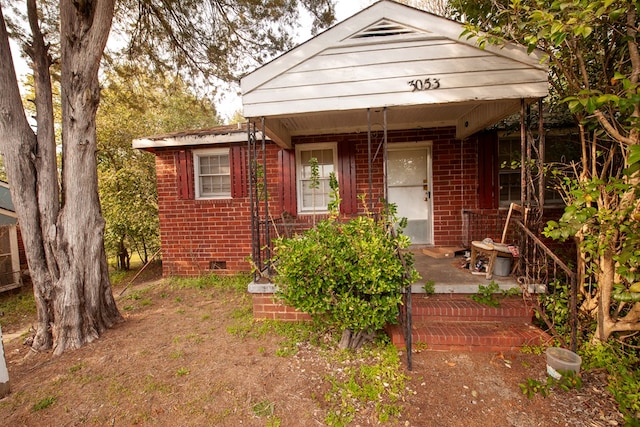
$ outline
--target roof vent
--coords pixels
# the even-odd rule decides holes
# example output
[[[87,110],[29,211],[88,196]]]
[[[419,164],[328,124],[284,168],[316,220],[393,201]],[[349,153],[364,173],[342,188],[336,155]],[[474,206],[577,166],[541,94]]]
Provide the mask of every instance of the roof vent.
[[[416,30],[394,22],[387,20],[382,20],[377,23],[352,36],[351,39],[357,39],[373,37],[383,37],[410,34],[419,34]]]

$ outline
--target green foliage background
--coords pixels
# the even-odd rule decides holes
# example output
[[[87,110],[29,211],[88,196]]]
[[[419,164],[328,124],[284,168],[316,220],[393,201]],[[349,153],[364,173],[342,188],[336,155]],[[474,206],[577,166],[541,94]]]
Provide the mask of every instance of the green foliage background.
[[[110,256],[115,256],[121,249],[121,241],[129,253],[136,251],[144,262],[159,246],[159,231],[155,158],[153,154],[132,148],[132,141],[137,138],[166,133],[214,126],[220,122],[211,100],[195,96],[186,84],[178,78],[169,78],[159,74],[144,74],[138,67],[122,65],[114,68],[106,75],[101,102],[97,117],[99,190],[103,214],[106,220],[105,245]]]

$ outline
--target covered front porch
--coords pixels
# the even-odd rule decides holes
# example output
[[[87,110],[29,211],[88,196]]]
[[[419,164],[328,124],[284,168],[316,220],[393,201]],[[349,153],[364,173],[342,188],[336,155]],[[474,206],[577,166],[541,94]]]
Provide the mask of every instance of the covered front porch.
[[[422,278],[407,294],[423,293],[426,282],[433,282],[435,293],[457,295],[472,294],[494,281],[504,290],[519,286],[515,276],[488,276],[465,269],[463,256],[473,241],[490,238],[499,243],[504,221],[505,210],[498,207],[496,176],[492,170],[498,160],[481,132],[514,113],[520,113],[522,181],[521,205],[531,207],[532,181],[524,169],[536,141],[526,134],[533,127],[542,132],[542,119],[537,123],[526,122],[527,107],[548,95],[547,70],[537,52],[513,45],[478,47],[478,40],[461,37],[464,25],[393,1],[382,0],[268,63],[242,79],[244,115],[249,119],[249,185],[252,205],[253,257],[256,277],[248,290],[254,294],[254,317],[299,319],[305,314],[281,307],[268,293],[275,288],[270,281],[271,243],[278,222],[287,223],[282,215],[289,214],[294,227],[310,223],[304,190],[305,150],[323,150],[323,167],[336,172],[342,200],[341,211],[345,218],[379,211],[386,202],[398,203],[398,216],[408,218],[408,235],[415,246],[415,265]],[[440,259],[427,256],[420,250],[424,247],[436,248],[446,246],[461,247],[460,256]],[[277,161],[270,160],[267,139],[278,147]],[[363,208],[353,200],[364,193],[366,204]],[[275,177],[269,174],[274,163],[279,169]],[[516,235],[508,242],[518,244]]]
[[[494,275],[492,279],[486,279],[484,272],[478,272],[468,268],[469,251],[464,249],[454,253],[450,256],[439,258],[427,255],[423,251],[421,246],[410,248],[414,255],[415,267],[421,277],[419,281],[413,284],[411,289],[414,294],[428,293],[424,286],[430,282],[433,286],[434,294],[474,294],[478,292],[479,285],[488,286],[493,280],[503,292],[514,288],[520,289],[516,276],[511,274],[504,276]]]
[[[398,205],[398,216],[408,219],[407,233],[414,243],[435,246],[468,245],[463,236],[463,211],[489,208],[492,214],[498,211],[496,183],[488,169],[498,161],[478,132],[515,113],[521,114],[522,154],[526,154],[525,117],[527,106],[548,95],[547,71],[538,54],[514,45],[478,47],[477,40],[461,37],[464,29],[462,24],[399,3],[383,0],[378,2],[250,73],[241,80],[244,114],[249,119],[249,191],[251,199],[253,243],[252,261],[258,274],[268,273],[273,225],[285,213],[293,217],[295,223],[310,223],[309,193],[305,193],[306,159],[323,152],[323,167],[336,172],[342,198],[341,213],[352,216],[376,211],[385,201]],[[355,197],[365,194],[367,207],[360,206]],[[269,151],[270,142],[278,148],[277,160]],[[326,211],[327,187],[320,204]],[[523,184],[522,203],[528,202]]]

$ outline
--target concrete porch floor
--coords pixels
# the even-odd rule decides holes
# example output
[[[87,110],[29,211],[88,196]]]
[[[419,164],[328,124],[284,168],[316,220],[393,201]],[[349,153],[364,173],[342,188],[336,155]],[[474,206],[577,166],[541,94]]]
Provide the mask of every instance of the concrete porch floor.
[[[493,281],[499,285],[500,289],[505,291],[514,288],[520,288],[514,276],[498,276],[494,274],[492,280],[487,280],[484,274],[474,274],[467,268],[463,268],[465,258],[463,254],[458,254],[454,257],[434,258],[424,254],[421,247],[411,247],[411,251],[414,255],[414,266],[422,278],[412,285],[412,293],[416,294],[425,293],[424,286],[428,281],[434,281],[435,294],[477,294],[479,285],[487,286]],[[274,284],[266,278],[256,281],[252,281],[248,286],[249,293],[273,293],[276,289]]]
[[[412,293],[425,293],[423,286],[429,281],[433,281],[435,285],[435,293],[440,294],[450,294],[455,293],[472,294],[477,293],[479,285],[487,286],[493,281],[497,283],[501,290],[507,290],[511,288],[519,287],[515,277],[510,276],[502,277],[494,274],[492,280],[487,280],[484,274],[474,274],[467,268],[462,268],[465,261],[464,254],[457,253],[455,257],[434,258],[424,254],[421,247],[415,247],[410,250],[414,253],[415,267],[421,276],[420,280],[412,285]]]

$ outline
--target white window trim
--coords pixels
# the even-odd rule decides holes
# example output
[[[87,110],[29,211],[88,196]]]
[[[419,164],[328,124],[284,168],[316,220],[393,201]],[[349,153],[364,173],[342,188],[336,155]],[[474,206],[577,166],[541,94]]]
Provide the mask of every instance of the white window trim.
[[[338,157],[337,142],[328,142],[324,143],[313,143],[296,145],[295,149],[296,165],[296,178],[297,208],[298,214],[314,214],[314,208],[309,208],[303,209],[303,196],[302,175],[301,152],[304,151],[328,149],[331,149],[333,153],[333,162],[334,170],[337,180],[338,170]],[[315,207],[315,212],[320,214],[328,212],[328,206]]]
[[[232,199],[231,188],[229,193],[202,196],[200,193],[200,158],[202,157],[228,154],[230,162],[231,161],[229,148],[216,148],[214,149],[208,149],[194,150],[193,153],[194,178],[195,190],[195,199],[202,200],[207,200]],[[231,181],[232,172],[230,164],[229,176]]]

